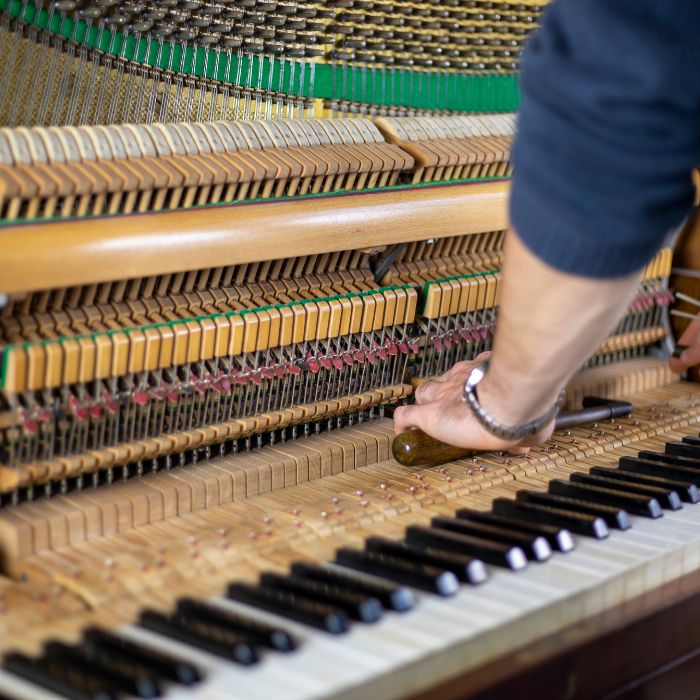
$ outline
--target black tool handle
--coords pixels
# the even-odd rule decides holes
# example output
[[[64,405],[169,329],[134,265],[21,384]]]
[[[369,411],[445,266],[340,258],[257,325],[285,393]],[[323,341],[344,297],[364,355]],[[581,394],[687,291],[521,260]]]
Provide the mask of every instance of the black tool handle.
[[[474,456],[477,451],[449,445],[430,436],[421,430],[413,429],[400,434],[393,440],[392,451],[394,459],[404,466],[433,465]],[[555,429],[566,429],[581,425],[630,415],[633,408],[632,404],[623,401],[609,400],[593,397],[584,397],[582,409],[559,414],[555,420]]]

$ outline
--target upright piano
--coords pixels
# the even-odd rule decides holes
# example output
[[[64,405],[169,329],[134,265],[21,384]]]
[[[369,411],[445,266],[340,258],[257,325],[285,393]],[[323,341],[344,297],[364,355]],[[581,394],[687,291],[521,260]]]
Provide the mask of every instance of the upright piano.
[[[670,373],[672,269],[684,290],[693,285],[694,225],[656,255],[623,319],[567,387],[566,409],[578,408],[586,396],[630,401],[632,415],[563,431],[525,456],[489,453],[430,467],[404,467],[391,457],[393,407],[410,401],[415,385],[489,348],[496,324],[520,53],[545,8],[540,0],[0,0],[0,699],[37,700],[151,697],[252,700],[320,698],[680,698],[697,696],[700,558],[700,388]]]

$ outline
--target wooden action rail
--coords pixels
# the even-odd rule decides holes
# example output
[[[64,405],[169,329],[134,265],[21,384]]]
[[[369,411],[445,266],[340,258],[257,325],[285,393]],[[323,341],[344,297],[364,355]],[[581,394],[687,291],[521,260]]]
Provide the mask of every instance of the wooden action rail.
[[[40,504],[26,504],[0,514],[3,536],[13,528],[22,530],[22,538],[42,544],[38,551],[23,558],[5,557],[6,570],[25,584],[0,578],[0,607],[6,611],[0,618],[0,652],[20,650],[31,655],[39,654],[47,637],[71,643],[79,640],[83,629],[94,624],[111,630],[136,620],[144,608],[170,613],[179,597],[206,599],[218,595],[233,580],[254,582],[261,572],[287,572],[292,561],[322,562],[330,560],[339,546],[362,546],[369,535],[401,538],[406,525],[426,524],[435,515],[452,515],[458,506],[487,510],[495,497],[511,497],[521,488],[543,489],[552,478],[568,478],[572,472],[613,463],[616,458],[643,449],[658,449],[667,440],[678,439],[697,426],[697,389],[676,383],[638,397],[634,417],[555,435],[547,445],[536,448],[526,457],[485,455],[477,461],[456,462],[440,467],[409,471],[384,458],[392,426],[378,422],[364,425],[346,442],[339,436],[327,435],[311,438],[303,458],[299,452],[290,460],[330,464],[330,454],[343,454],[343,444],[365,445],[379,461],[292,485],[273,487],[268,477],[261,489],[224,504],[199,500],[199,508],[177,514],[173,502],[175,491],[164,481],[143,477],[153,504],[161,497],[173,516],[150,521],[144,504],[129,500],[138,493],[131,483],[116,486],[101,508],[99,497],[68,493],[42,514]],[[485,646],[478,638],[436,666],[431,659],[424,659],[396,693],[415,692],[459,672],[473,670],[491,658],[495,647],[502,653],[559,631],[564,627],[623,600],[593,593],[577,605],[559,609],[556,617],[543,610],[534,617],[502,631]],[[235,471],[237,459],[264,475],[263,452],[257,465],[246,454],[219,461],[209,478],[227,483],[226,470]],[[178,493],[212,493],[203,484],[204,473],[200,471],[178,488]],[[648,579],[629,579],[634,591],[644,591]],[[132,510],[117,512],[117,499]],[[109,533],[99,530],[103,522],[111,522]],[[614,588],[624,597],[624,584]],[[379,452],[372,451],[379,441],[383,446]]]
[[[281,255],[308,256],[347,250],[349,240],[358,250],[416,241],[416,232],[426,240],[505,230],[506,224],[507,181],[392,189],[387,191],[308,197],[298,200],[261,202],[199,208],[191,211],[172,211],[155,214],[88,218],[67,221],[37,222],[0,226],[0,235],[3,245],[3,270],[0,293],[15,295],[61,287],[67,287],[196,270],[263,261]]]

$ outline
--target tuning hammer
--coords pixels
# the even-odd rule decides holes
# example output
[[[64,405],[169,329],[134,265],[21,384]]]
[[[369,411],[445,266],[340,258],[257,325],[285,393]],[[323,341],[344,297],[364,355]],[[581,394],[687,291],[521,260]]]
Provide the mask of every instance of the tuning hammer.
[[[404,466],[435,465],[474,456],[478,451],[452,446],[435,439],[418,429],[413,429],[398,434],[392,444],[392,452],[394,459]],[[630,415],[633,409],[632,403],[623,401],[611,400],[595,397],[585,397],[582,402],[583,408],[578,410],[560,413],[555,420],[555,430],[564,429],[586,424]]]

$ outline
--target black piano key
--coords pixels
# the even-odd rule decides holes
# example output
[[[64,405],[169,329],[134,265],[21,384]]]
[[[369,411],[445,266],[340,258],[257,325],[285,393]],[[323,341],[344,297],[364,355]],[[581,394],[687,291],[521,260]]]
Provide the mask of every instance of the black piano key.
[[[484,563],[479,559],[455,553],[431,549],[423,549],[408,544],[379,537],[369,537],[365,544],[366,549],[444,569],[453,573],[460,582],[476,585],[483,582],[489,577]]]
[[[651,486],[612,478],[608,478],[601,475],[577,472],[570,475],[570,481],[585,484],[618,490],[622,492],[655,498],[663,508],[671,510],[678,510],[682,508],[682,503],[679,495],[675,490],[664,488],[657,486]]]
[[[190,598],[179,599],[177,605],[177,615],[180,617],[206,620],[210,623],[222,626],[243,635],[253,643],[280,652],[290,652],[298,648],[298,642],[292,634],[283,628],[265,623],[228,610],[224,610]]]
[[[457,592],[459,585],[457,578],[451,571],[383,554],[378,552],[366,551],[346,547],[342,547],[336,551],[335,563],[340,565],[379,577],[387,579],[441,596],[450,596]]]
[[[117,700],[117,693],[106,687],[103,679],[97,677],[88,669],[76,676],[72,674],[72,669],[61,664],[41,658],[31,658],[19,653],[11,652],[4,656],[3,669],[41,687],[71,700]]]
[[[655,498],[651,497],[629,494],[622,491],[597,486],[578,483],[560,479],[553,479],[548,484],[548,492],[555,495],[582,500],[587,503],[605,505],[623,509],[627,512],[644,517],[655,518],[661,517],[663,513],[660,504]]]
[[[666,478],[670,478],[693,485],[700,489],[700,471],[654,459],[649,458],[621,457],[618,463],[621,469],[638,473],[655,476],[660,476]]]
[[[666,453],[661,453],[649,451],[643,451],[638,454],[638,458],[645,459],[662,463],[679,466],[693,470],[700,470],[700,459],[696,459],[691,457]]]
[[[204,623],[197,626],[189,624],[183,619],[175,615],[166,616],[156,612],[147,610],[142,613],[139,619],[138,624],[145,628],[162,635],[182,642],[210,653],[233,661],[242,665],[251,665],[258,662],[258,655],[254,647],[244,635],[219,634],[216,629],[208,629]]]
[[[436,528],[453,531],[458,533],[482,538],[502,543],[520,547],[532,561],[546,561],[551,555],[551,547],[544,537],[515,532],[502,527],[489,524],[472,522],[457,518],[452,518],[441,516],[431,518],[431,525]]]
[[[696,459],[700,459],[700,446],[690,444],[684,441],[682,442],[666,442],[664,452],[668,454],[686,457]]]
[[[303,562],[294,562],[289,570],[295,575],[309,579],[323,582],[350,591],[377,598],[382,604],[384,608],[396,612],[405,612],[412,609],[415,605],[415,597],[412,591],[408,588],[378,581],[370,581],[352,574],[346,571],[325,566],[320,566]]]
[[[405,536],[407,543],[420,547],[450,551],[477,557],[490,564],[507,568],[513,570],[519,570],[525,568],[527,564],[527,558],[523,550],[519,547],[445,530],[416,525],[407,527]]]
[[[492,503],[492,508],[495,513],[512,517],[532,520],[532,521],[566,528],[574,533],[598,539],[606,538],[609,534],[608,526],[603,518],[561,508],[556,508],[540,504],[515,501],[505,498],[496,498]]]
[[[573,550],[575,546],[572,535],[567,529],[541,523],[530,522],[526,520],[517,518],[511,518],[491,512],[472,509],[462,508],[455,513],[456,517],[466,520],[496,525],[513,530],[544,537],[549,543],[551,548],[557,551],[566,552]]]
[[[140,698],[147,699],[160,697],[161,693],[158,678],[140,665],[110,663],[102,654],[88,655],[77,647],[72,647],[62,643],[49,641],[44,646],[44,658],[48,661],[61,665],[75,673],[84,673],[88,670],[103,680],[105,686],[118,692],[126,693]]]
[[[700,498],[700,493],[695,485],[687,483],[674,479],[642,474],[624,470],[622,468],[592,467],[589,473],[612,479],[622,481],[628,483],[636,483],[656,487],[675,492],[679,497],[682,502],[693,503],[697,503]]]
[[[344,611],[352,618],[361,622],[370,623],[379,620],[383,613],[383,608],[381,603],[378,599],[339,588],[335,586],[293,575],[286,576],[274,573],[265,573],[260,576],[260,585],[267,588],[289,592],[306,598],[335,606]]]
[[[349,628],[349,620],[347,614],[338,607],[312,601],[289,592],[267,589],[241,582],[229,584],[227,596],[232,599],[288,618],[335,635],[347,632]]]
[[[97,628],[89,628],[83,632],[83,647],[88,654],[95,653],[99,651],[110,656],[119,658],[121,663],[143,664],[159,677],[187,686],[191,686],[201,681],[202,676],[198,668],[190,662],[144,646],[127,639]]]
[[[524,502],[528,502],[600,517],[604,519],[607,525],[614,528],[623,530],[631,527],[629,516],[625,510],[616,507],[600,504],[595,504],[579,498],[575,498],[548,493],[532,491],[521,491],[516,494],[516,499]]]

